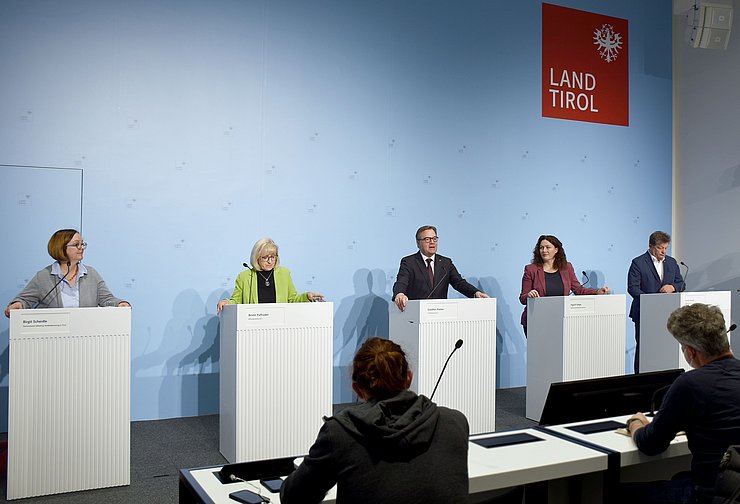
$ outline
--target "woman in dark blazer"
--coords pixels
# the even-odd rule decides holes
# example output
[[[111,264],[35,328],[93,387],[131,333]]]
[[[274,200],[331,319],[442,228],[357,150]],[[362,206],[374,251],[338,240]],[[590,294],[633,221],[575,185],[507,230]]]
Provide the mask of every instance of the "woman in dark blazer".
[[[527,299],[546,296],[567,296],[572,292],[576,295],[608,294],[610,290],[607,286],[597,289],[583,287],[577,279],[572,264],[567,261],[565,252],[561,242],[557,237],[550,235],[540,235],[533,251],[533,258],[530,264],[525,266],[522,281],[522,286],[519,300],[525,307],[521,319],[521,323],[524,328],[525,336],[527,332]]]

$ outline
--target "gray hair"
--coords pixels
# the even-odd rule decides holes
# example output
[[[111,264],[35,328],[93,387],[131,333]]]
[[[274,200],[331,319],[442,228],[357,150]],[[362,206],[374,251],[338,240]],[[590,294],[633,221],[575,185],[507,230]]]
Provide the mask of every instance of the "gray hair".
[[[654,246],[662,244],[668,244],[671,242],[671,238],[669,234],[662,231],[655,231],[650,235],[649,240],[649,245]]]
[[[698,303],[681,307],[672,312],[667,321],[667,329],[679,343],[693,347],[706,357],[714,357],[726,353],[730,350],[724,317],[720,309],[716,306]]]
[[[259,259],[264,256],[274,254],[276,257],[275,267],[279,266],[280,262],[278,252],[278,245],[270,238],[265,237],[258,240],[254,245],[251,252],[250,260],[253,268],[261,272],[261,267],[259,264]]]

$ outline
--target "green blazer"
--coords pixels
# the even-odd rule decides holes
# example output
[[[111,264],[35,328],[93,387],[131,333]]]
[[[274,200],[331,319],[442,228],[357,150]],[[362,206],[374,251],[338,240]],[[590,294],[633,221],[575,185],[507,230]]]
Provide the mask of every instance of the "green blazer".
[[[257,283],[259,279],[255,270],[247,270],[242,272],[237,276],[233,293],[231,298],[228,304],[242,304],[259,303],[258,298]],[[277,303],[296,302],[309,302],[307,293],[297,294],[296,290],[291,277],[289,268],[279,266],[274,268],[273,272]]]

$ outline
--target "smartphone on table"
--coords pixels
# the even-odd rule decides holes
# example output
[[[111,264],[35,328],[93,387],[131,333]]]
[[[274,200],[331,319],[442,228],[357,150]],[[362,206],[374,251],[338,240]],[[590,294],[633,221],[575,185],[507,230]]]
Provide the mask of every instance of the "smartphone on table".
[[[284,480],[278,477],[274,477],[272,478],[268,478],[260,479],[260,483],[267,489],[272,493],[278,493],[280,490]]]
[[[230,498],[238,502],[245,504],[260,504],[266,501],[264,498],[258,494],[249,490],[241,490],[230,493],[229,496]]]

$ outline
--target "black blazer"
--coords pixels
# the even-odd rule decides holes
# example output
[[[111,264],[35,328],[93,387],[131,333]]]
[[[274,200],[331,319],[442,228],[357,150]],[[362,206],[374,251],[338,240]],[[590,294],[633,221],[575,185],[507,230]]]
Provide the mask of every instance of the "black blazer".
[[[450,258],[436,254],[434,264],[434,286],[430,285],[426,264],[420,252],[402,258],[396,281],[393,287],[393,300],[398,293],[404,293],[410,300],[431,299],[446,299],[448,291],[450,285],[456,290],[467,297],[472,298],[479,289],[467,282],[459,273]]]

